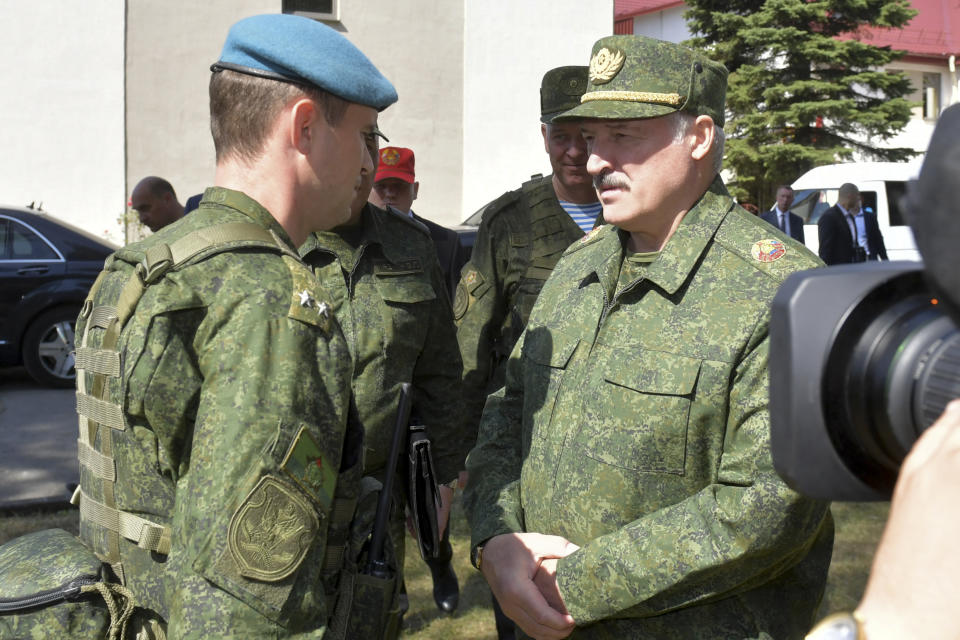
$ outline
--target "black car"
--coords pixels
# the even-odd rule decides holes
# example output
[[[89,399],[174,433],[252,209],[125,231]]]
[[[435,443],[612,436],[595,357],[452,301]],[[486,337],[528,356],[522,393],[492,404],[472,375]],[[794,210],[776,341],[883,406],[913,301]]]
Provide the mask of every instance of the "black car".
[[[73,385],[76,375],[74,364],[74,328],[76,319],[87,293],[103,266],[105,258],[117,248],[104,240],[43,213],[27,209],[7,207],[0,209],[0,365],[9,366],[23,364],[29,374],[40,384],[68,387]]]

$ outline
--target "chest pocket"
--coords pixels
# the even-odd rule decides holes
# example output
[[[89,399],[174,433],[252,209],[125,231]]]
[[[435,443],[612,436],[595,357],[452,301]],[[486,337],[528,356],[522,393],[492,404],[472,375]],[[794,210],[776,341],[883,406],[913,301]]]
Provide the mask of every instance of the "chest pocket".
[[[531,416],[532,433],[541,438],[545,437],[552,419],[556,397],[563,379],[566,368],[579,342],[578,337],[550,331],[543,327],[536,327],[525,334],[522,351],[525,362],[523,384],[523,416]],[[525,428],[524,433],[524,451],[530,451]]]
[[[422,347],[430,322],[430,315],[436,307],[431,304],[421,304],[433,302],[437,296],[425,273],[419,272],[402,274],[377,271],[374,275],[374,283],[379,296],[383,301],[381,323],[384,331],[385,347],[399,357],[405,357],[410,361],[411,356],[407,351],[411,349],[417,354]]]
[[[699,359],[676,354],[639,349],[632,354],[621,348],[610,348],[607,357],[600,359],[603,380],[598,401],[600,405],[596,414],[599,419],[585,427],[585,454],[600,462],[633,471],[683,475],[686,455],[688,421],[701,366]]]

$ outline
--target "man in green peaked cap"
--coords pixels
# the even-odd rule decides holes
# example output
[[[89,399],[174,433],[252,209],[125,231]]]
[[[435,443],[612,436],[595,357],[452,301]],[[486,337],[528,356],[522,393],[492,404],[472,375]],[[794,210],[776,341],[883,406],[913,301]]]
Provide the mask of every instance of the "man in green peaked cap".
[[[548,70],[543,77],[540,90],[541,131],[553,173],[547,176],[535,175],[518,189],[506,193],[485,206],[470,261],[463,267],[454,300],[454,312],[458,327],[458,339],[464,366],[464,401],[468,423],[476,428],[488,393],[503,386],[503,365],[522,332],[540,289],[565,249],[593,228],[601,208],[586,168],[586,148],[577,122],[553,123],[556,116],[577,105],[587,86],[587,66],[564,66]],[[504,616],[494,599],[498,636],[502,639],[513,638],[513,623]]]
[[[767,373],[769,305],[781,281],[792,272],[821,264],[813,254],[734,204],[719,175],[722,153],[726,70],[696,51],[645,37],[615,36],[597,41],[592,52],[587,89],[578,105],[555,118],[555,123],[578,121],[588,148],[587,168],[599,195],[606,223],[567,249],[540,293],[525,330],[506,365],[505,387],[489,397],[482,415],[478,441],[467,462],[470,480],[464,500],[472,530],[472,557],[506,611],[527,634],[539,638],[800,638],[810,626],[823,592],[831,554],[833,528],[826,503],[805,498],[790,490],[774,471],[770,453]]]

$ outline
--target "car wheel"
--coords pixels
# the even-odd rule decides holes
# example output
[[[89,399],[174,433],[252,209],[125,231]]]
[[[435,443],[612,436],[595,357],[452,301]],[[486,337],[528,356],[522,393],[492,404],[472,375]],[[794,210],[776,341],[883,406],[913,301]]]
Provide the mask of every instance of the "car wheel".
[[[23,343],[23,362],[28,373],[40,384],[48,386],[73,387],[76,377],[74,347],[74,332],[78,309],[69,307],[59,307],[43,313],[36,318],[25,333]]]

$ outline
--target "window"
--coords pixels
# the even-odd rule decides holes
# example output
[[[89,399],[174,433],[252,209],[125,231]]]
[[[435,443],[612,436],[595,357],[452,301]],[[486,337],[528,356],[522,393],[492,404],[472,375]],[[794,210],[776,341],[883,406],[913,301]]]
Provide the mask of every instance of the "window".
[[[929,120],[936,120],[940,112],[940,88],[941,82],[939,73],[925,73],[923,75],[923,118]]]
[[[329,21],[339,21],[339,0],[282,0],[282,13],[294,14],[315,19]]]
[[[59,260],[57,253],[49,246],[45,240],[24,225],[8,220],[0,220],[0,259],[21,261],[30,260]]]
[[[889,222],[890,226],[907,226],[900,204],[900,200],[906,193],[906,182],[900,181],[888,181],[886,184],[886,191],[889,213]]]
[[[795,192],[795,199],[790,211],[801,217],[806,224],[816,224],[822,213],[829,208],[826,191],[815,189],[813,190],[799,190]]]

